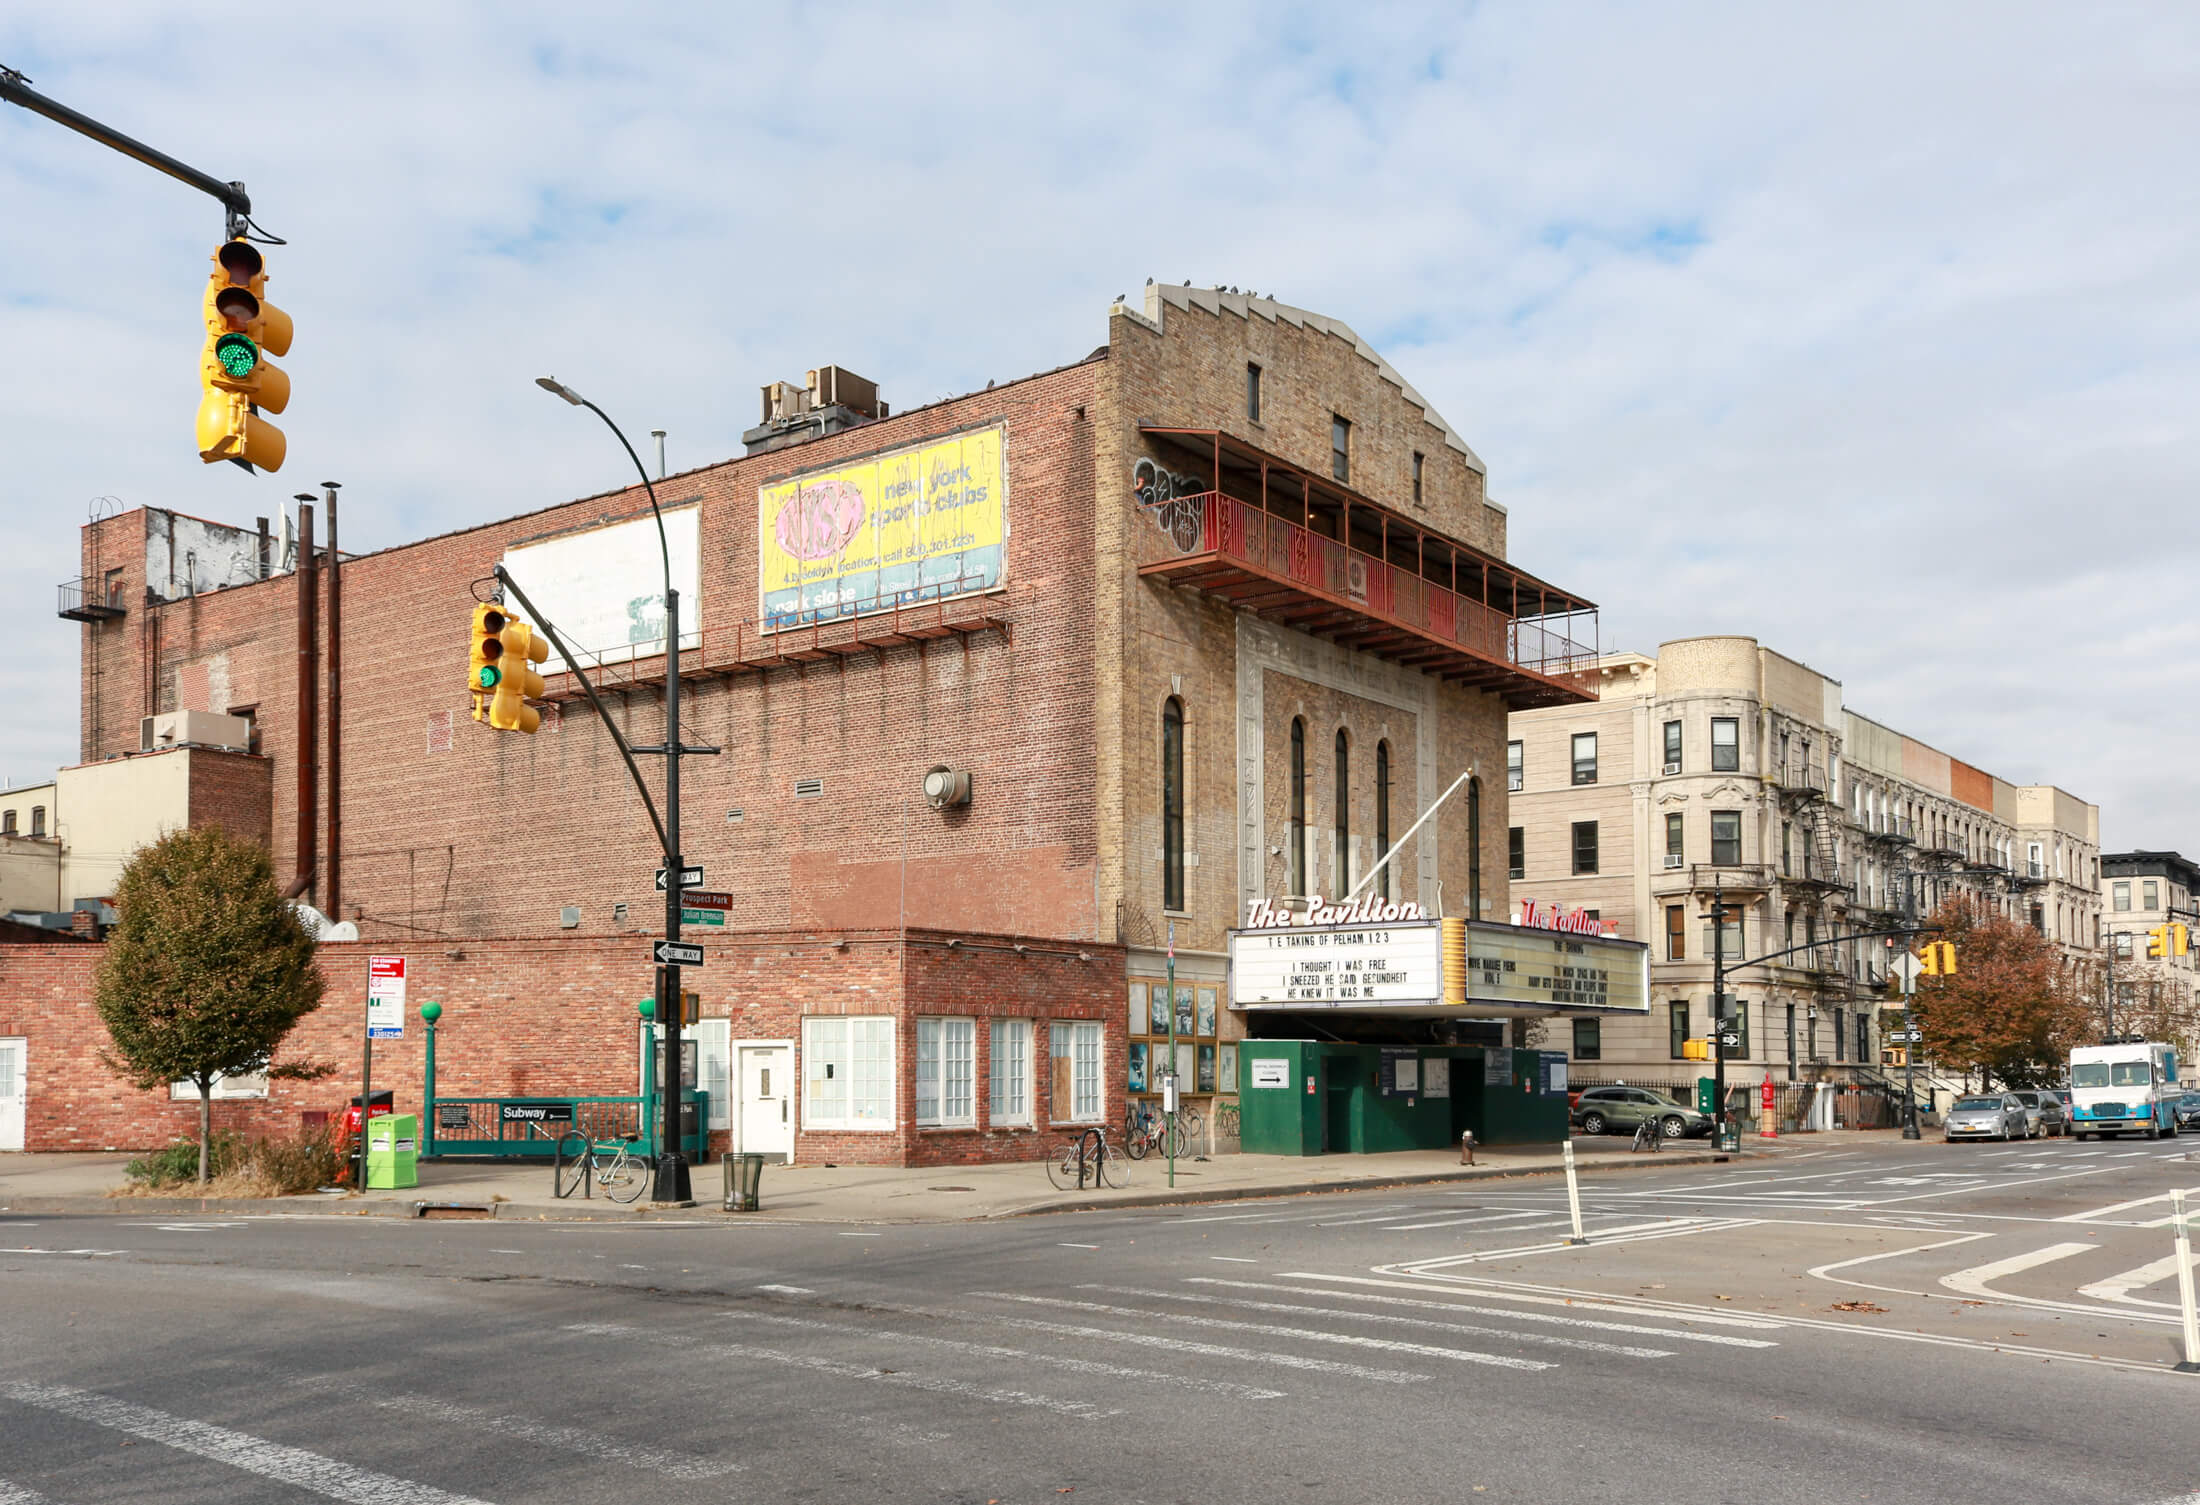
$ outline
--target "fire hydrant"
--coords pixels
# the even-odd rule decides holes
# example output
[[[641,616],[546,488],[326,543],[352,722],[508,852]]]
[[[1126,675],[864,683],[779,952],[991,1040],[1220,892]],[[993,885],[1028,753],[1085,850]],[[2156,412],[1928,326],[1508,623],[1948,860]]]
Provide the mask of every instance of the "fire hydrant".
[[[1475,1164],[1475,1156],[1476,1140],[1474,1134],[1470,1129],[1462,1133],[1460,1141],[1460,1164],[1470,1166]]]

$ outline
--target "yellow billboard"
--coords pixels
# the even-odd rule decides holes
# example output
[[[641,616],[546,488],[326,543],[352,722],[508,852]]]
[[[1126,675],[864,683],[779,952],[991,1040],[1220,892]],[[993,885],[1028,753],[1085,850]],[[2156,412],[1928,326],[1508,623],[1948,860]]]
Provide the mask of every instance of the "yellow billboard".
[[[934,441],[760,487],[759,564],[762,621],[768,631],[994,589],[1002,583],[1007,510],[1003,430],[997,427]]]

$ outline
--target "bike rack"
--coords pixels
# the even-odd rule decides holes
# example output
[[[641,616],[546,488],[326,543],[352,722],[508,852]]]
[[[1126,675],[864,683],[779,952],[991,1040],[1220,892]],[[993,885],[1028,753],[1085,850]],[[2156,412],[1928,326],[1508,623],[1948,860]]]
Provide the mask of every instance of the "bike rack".
[[[553,1195],[559,1199],[569,1198],[574,1188],[565,1184],[565,1169],[569,1162],[579,1167],[578,1185],[582,1192],[584,1200],[591,1200],[593,1193],[593,1173],[589,1139],[576,1128],[559,1136],[553,1148]],[[569,1156],[566,1148],[570,1141],[578,1141],[579,1149],[577,1154]]]

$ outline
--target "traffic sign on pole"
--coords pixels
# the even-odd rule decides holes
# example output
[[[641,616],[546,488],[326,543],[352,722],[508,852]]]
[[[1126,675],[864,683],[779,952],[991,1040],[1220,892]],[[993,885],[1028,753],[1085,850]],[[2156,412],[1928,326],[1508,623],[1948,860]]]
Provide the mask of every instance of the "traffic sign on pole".
[[[673,941],[657,941],[654,947],[654,958],[659,964],[698,967],[704,964],[704,951],[700,945]]]
[[[704,879],[704,869],[700,866],[685,866],[680,871],[680,888],[684,890],[700,884]],[[668,869],[658,868],[655,874],[655,887],[660,893],[668,890]]]
[[[685,908],[692,909],[730,910],[733,896],[727,892],[685,888],[680,901]],[[691,869],[690,871],[700,875],[700,869]]]

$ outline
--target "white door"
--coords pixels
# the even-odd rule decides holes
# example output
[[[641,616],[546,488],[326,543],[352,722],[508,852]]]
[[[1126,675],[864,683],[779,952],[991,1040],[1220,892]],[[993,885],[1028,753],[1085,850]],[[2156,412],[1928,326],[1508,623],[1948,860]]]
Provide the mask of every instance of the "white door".
[[[0,1151],[22,1151],[25,1140],[25,1108],[27,1093],[27,1041],[21,1038],[0,1039]]]
[[[739,1086],[735,1121],[731,1126],[734,1150],[775,1156],[785,1163],[793,1162],[794,1126],[792,1051],[790,1043],[758,1044],[735,1042]]]

